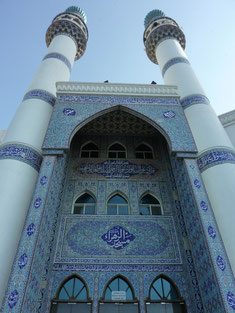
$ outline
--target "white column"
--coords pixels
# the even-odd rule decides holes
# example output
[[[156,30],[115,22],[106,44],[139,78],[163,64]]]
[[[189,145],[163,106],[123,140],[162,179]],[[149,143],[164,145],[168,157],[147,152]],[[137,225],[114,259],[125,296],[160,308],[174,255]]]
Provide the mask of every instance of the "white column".
[[[25,99],[20,105],[11,123],[0,147],[0,154],[5,157],[0,159],[0,261],[0,302],[1,304],[6,287],[25,219],[30,203],[32,195],[38,175],[38,170],[29,163],[33,163],[32,159],[26,156],[27,153],[34,153],[40,159],[42,145],[51,115],[56,94],[56,81],[68,81],[70,76],[70,69],[73,64],[77,50],[74,40],[65,35],[58,35],[53,38],[45,56],[26,93]]]
[[[184,107],[186,117],[188,121],[198,149],[199,158],[208,153],[213,159],[209,167],[202,168],[202,176],[215,216],[232,268],[235,274],[235,246],[234,242],[235,234],[235,229],[234,225],[235,217],[235,211],[234,207],[235,199],[235,164],[229,163],[229,157],[226,153],[234,153],[234,149],[232,144],[213,109],[210,105],[204,91],[201,86],[192,69],[186,55],[178,41],[175,39],[167,39],[159,43],[156,49],[156,57],[163,74],[164,82],[168,85],[176,85],[180,94],[182,106]],[[219,157],[217,151],[221,154],[225,153],[224,156],[227,161],[225,162],[216,163]]]

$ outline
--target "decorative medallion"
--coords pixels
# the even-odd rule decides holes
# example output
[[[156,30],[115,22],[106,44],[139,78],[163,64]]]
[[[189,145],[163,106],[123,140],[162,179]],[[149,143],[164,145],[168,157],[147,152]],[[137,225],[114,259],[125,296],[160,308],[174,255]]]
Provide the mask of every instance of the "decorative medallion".
[[[200,204],[201,208],[206,212],[208,210],[208,206],[205,201],[201,201]]]
[[[76,115],[76,111],[74,109],[70,108],[66,108],[63,110],[63,114],[69,116],[75,116]]]
[[[209,235],[213,240],[216,236],[216,232],[212,226],[209,226],[208,229],[208,233]]]
[[[18,261],[18,265],[21,270],[27,263],[28,259],[28,258],[25,252],[19,259]]]
[[[223,271],[224,271],[226,267],[226,263],[225,262],[221,256],[218,256],[216,260],[216,262],[219,268]]]
[[[227,297],[228,304],[232,307],[233,310],[235,310],[235,296],[232,292],[228,292]]]
[[[48,177],[44,176],[40,179],[40,184],[43,185],[45,185],[47,182],[47,178]]]
[[[194,184],[199,190],[201,186],[201,185],[199,180],[197,179],[194,180]]]
[[[34,223],[32,223],[28,226],[27,231],[28,236],[30,236],[34,233],[36,228]]]
[[[101,238],[109,245],[113,248],[117,250],[120,250],[126,247],[129,243],[135,239],[135,236],[122,227],[117,225],[118,226],[112,227],[112,228],[108,230],[108,232],[102,235]]]
[[[19,295],[16,289],[15,291],[14,289],[13,293],[12,291],[8,299],[8,304],[11,309],[14,307],[19,299]]]
[[[173,111],[167,111],[163,113],[163,117],[167,119],[170,119],[175,117],[176,115],[177,114]]]
[[[35,208],[39,208],[40,207],[42,202],[41,198],[37,198],[34,203],[34,206]]]

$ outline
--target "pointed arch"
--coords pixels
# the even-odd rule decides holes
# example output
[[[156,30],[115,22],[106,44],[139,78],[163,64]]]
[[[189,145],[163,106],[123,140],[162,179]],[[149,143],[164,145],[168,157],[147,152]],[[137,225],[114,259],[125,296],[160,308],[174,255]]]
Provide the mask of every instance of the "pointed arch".
[[[90,191],[86,190],[85,190],[76,197],[75,197],[73,202],[72,213],[75,214],[95,214],[96,208],[96,197]]]
[[[80,280],[79,281],[81,284],[81,289],[83,288],[85,291],[85,299],[82,300],[88,300],[90,299],[89,294],[89,290],[87,285],[85,281],[82,277],[77,274],[72,274],[65,278],[60,284],[57,290],[55,299],[59,299],[62,300],[58,297],[60,297],[60,294],[63,288],[66,288],[66,284],[71,281],[72,283],[76,280]],[[77,286],[74,284],[72,284],[72,295],[77,296],[75,288]],[[76,300],[74,299],[67,299],[70,300]],[[73,296],[72,298],[74,298]]]
[[[161,203],[157,196],[155,195],[150,191],[146,191],[140,196],[139,201],[139,211],[140,215],[163,215],[163,212]]]
[[[122,193],[119,191],[115,191],[108,197],[107,202],[107,215],[128,215],[129,213],[129,202],[126,196]]]
[[[151,145],[145,142],[140,142],[135,148],[135,157],[138,159],[153,159],[154,157],[153,149]]]
[[[51,306],[50,313],[57,312],[65,312],[70,311],[71,305],[72,303],[76,313],[81,311],[85,313],[90,313],[92,304],[91,297],[90,299],[88,286],[83,278],[76,274],[72,274],[64,279],[59,286],[57,290],[56,295],[51,301]]]
[[[172,150],[171,134],[168,134],[168,133],[165,129],[150,118],[150,117],[132,109],[121,105],[115,105],[115,106],[104,109],[99,111],[88,117],[72,129],[69,136],[68,135],[67,148],[69,148],[70,147],[72,140],[75,134],[84,126],[102,115],[118,110],[121,110],[137,117],[154,127],[160,133],[161,133],[167,142],[169,147],[170,151]]]
[[[149,289],[148,298],[151,300],[156,300],[151,298],[151,292],[153,291],[158,294],[159,298],[159,300],[181,300],[182,298],[180,294],[179,288],[177,286],[168,276],[161,274],[155,278],[151,284]],[[167,299],[169,298],[174,298],[172,299]],[[159,281],[159,285],[158,283]],[[159,290],[158,288],[159,286]]]
[[[105,300],[111,300],[110,295],[111,295],[110,292],[113,291],[126,291],[126,300],[132,301],[130,300],[136,300],[135,293],[134,289],[132,285],[126,277],[120,274],[118,274],[110,279],[106,284],[103,291],[102,298],[100,299]]]
[[[83,158],[98,158],[99,156],[99,149],[98,145],[91,140],[90,140],[82,144],[82,145],[80,149],[80,157]]]
[[[161,274],[155,278],[151,284],[149,289],[148,296],[145,302],[146,304],[146,309],[147,313],[150,312],[156,312],[160,311],[161,312],[163,308],[162,305],[167,305],[167,307],[170,311],[168,312],[186,313],[187,311],[185,302],[181,295],[179,290],[177,286],[168,276]]]
[[[112,143],[108,146],[108,153],[107,157],[113,159],[126,159],[127,157],[127,150],[124,144],[119,142],[120,141],[116,141]]]

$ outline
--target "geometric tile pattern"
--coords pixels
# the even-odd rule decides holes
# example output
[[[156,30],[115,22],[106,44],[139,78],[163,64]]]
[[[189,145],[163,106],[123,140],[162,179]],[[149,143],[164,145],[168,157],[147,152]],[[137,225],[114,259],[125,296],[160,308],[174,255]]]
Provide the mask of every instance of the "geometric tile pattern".
[[[197,164],[196,160],[191,160],[187,159],[189,160],[185,160],[185,164],[189,176],[190,182],[193,187],[194,194],[198,210],[199,215],[203,229],[203,234],[205,239],[208,243],[208,248],[213,265],[220,291],[222,295],[223,302],[226,312],[233,312],[234,308],[232,308],[228,300],[228,294],[235,292],[234,276],[229,262],[217,224],[208,198],[203,183]]]
[[[98,117],[94,120],[85,125],[81,130],[81,134],[103,134],[101,135],[110,134],[114,134],[137,135],[153,135],[157,133],[157,130],[151,125],[133,115],[131,115],[124,111],[117,110],[106,114],[104,114]]]
[[[228,267],[228,275],[221,274],[218,270],[218,267],[215,263],[212,251],[208,251],[207,246],[209,246],[216,251],[218,246],[222,247],[222,242],[220,237],[217,238],[216,243],[207,232],[208,224],[209,222],[214,228],[216,227],[210,205],[201,178],[199,170],[195,160],[185,159],[185,162],[172,158],[172,165],[175,176],[186,226],[191,245],[194,262],[201,291],[205,312],[219,312],[232,312],[225,300],[224,295],[232,288],[231,281],[232,275]],[[221,277],[223,282],[223,288],[218,288],[218,282],[221,283]],[[220,251],[225,259],[224,252]],[[221,296],[221,292],[224,294],[222,300]],[[215,277],[214,271],[216,271],[216,275]]]
[[[47,263],[50,252],[50,248],[49,244],[51,234],[54,230],[56,225],[53,226],[53,220],[61,198],[59,195],[60,191],[61,178],[64,170],[64,158],[60,158],[56,163],[56,157],[44,157],[38,178],[34,195],[30,206],[14,263],[11,274],[3,306],[3,312],[33,312],[37,306],[42,276],[45,270],[44,267]],[[16,301],[13,304],[13,294]],[[17,292],[19,296],[16,297]]]
[[[60,96],[55,107],[45,139],[43,147],[46,149],[60,149],[69,148],[70,138],[75,129],[85,124],[87,120],[94,116],[99,117],[102,110],[104,114],[116,110],[119,112],[123,110],[134,116],[144,120],[161,132],[165,137],[169,144],[171,150],[174,151],[197,152],[196,147],[192,135],[181,106],[180,106],[177,98],[140,97],[106,96],[82,95],[66,96]],[[63,115],[63,110],[67,108],[69,104],[69,108],[80,113],[72,116]],[[163,114],[168,111],[174,111],[174,119],[170,118],[165,118]]]
[[[56,263],[77,264],[168,264],[180,264],[181,262],[178,243],[172,218],[167,216],[151,217],[133,216],[129,215],[124,217],[120,216],[93,216],[89,218],[89,216],[73,216],[63,216],[61,222],[61,228],[58,243],[55,261]]]

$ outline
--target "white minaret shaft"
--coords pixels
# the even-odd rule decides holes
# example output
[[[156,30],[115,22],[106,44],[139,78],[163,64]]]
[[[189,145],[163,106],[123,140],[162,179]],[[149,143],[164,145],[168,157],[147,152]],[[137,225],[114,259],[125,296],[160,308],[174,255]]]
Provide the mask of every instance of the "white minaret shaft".
[[[88,31],[85,23],[86,19],[84,12],[80,9],[75,7],[70,7],[64,13],[57,15],[48,29],[46,38],[48,49],[13,119],[11,123],[0,147],[0,256],[1,263],[0,270],[0,307],[4,295],[13,262],[25,219],[30,203],[39,171],[41,160],[41,148],[51,115],[56,98],[56,81],[68,81],[74,60],[79,59],[85,51],[88,37]]]
[[[146,51],[150,60],[159,65],[163,75],[164,81],[167,85],[176,85],[181,98],[181,103],[183,108],[197,146],[198,152],[198,163],[202,176],[214,213],[231,265],[235,274],[235,246],[234,242],[235,234],[235,226],[234,228],[235,214],[234,206],[235,200],[235,153],[234,148],[208,100],[198,80],[195,75],[184,51],[185,43],[185,38],[181,29],[175,21],[167,17],[160,11],[154,10],[147,15],[145,22],[146,29],[144,35],[144,42],[146,47]]]

